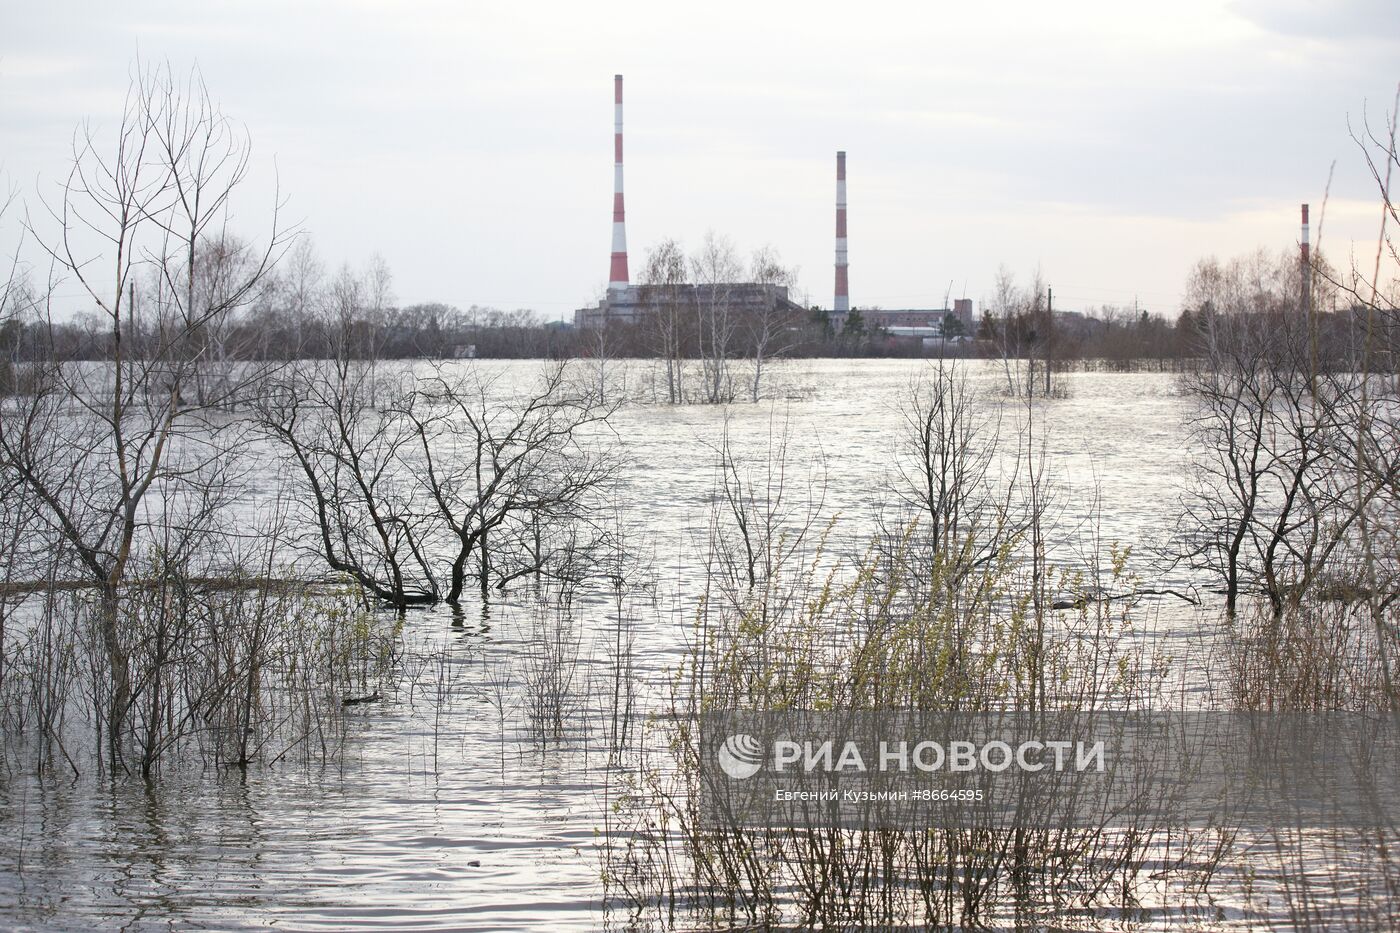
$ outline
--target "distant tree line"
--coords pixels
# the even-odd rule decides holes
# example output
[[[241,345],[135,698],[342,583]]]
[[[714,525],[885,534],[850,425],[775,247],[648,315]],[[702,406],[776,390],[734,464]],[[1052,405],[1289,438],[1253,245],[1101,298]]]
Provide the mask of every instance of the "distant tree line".
[[[1115,369],[1157,364],[1170,369],[1204,356],[1212,317],[1223,313],[1277,316],[1302,293],[1297,256],[1260,253],[1228,261],[1205,259],[1193,269],[1177,317],[1109,304],[1070,312],[1057,306],[1039,270],[1023,285],[1003,266],[970,334],[949,314],[948,342],[891,335],[867,317],[875,308],[854,308],[838,333],[826,309],[785,300],[754,304],[754,287],[786,295],[797,279],[772,248],[761,248],[745,261],[728,239],[711,233],[690,255],[672,238],[649,249],[638,277],[641,313],[578,329],[572,321],[547,321],[533,310],[395,302],[390,266],[377,254],[359,269],[344,264],[332,274],[306,234],[277,240],[275,255],[221,226],[197,229],[181,269],[146,263],[122,281],[123,300],[136,321],[148,311],[158,316],[176,297],[215,309],[189,338],[206,362],[330,359],[347,354],[354,359],[547,358],[647,358],[661,361],[670,401],[680,401],[682,381],[693,368],[708,402],[756,394],[767,365],[782,357],[969,357],[1001,360],[1010,391],[1054,391],[1054,373],[1084,362]],[[53,293],[12,274],[6,306],[43,308],[43,314],[0,314],[0,379],[9,379],[15,363],[49,360],[96,361],[113,357],[111,317],[100,306],[72,315]],[[1317,352],[1328,358],[1346,357],[1364,318],[1364,303],[1317,254],[1311,311]],[[164,337],[138,329],[123,336],[126,352],[150,357]],[[1392,334],[1382,334],[1376,364],[1386,366],[1396,350]],[[1226,281],[1253,283],[1249,289],[1222,290]]]
[[[567,328],[542,321],[534,311],[470,307],[464,310],[444,303],[395,304],[391,290],[392,274],[382,258],[375,257],[361,269],[345,266],[328,275],[309,238],[303,234],[278,266],[260,279],[256,290],[237,297],[206,327],[210,356],[228,360],[330,359],[342,352],[326,334],[351,334],[351,354],[360,359],[450,358],[463,355],[473,345],[477,356],[495,358],[557,358],[577,355]],[[0,349],[7,361],[110,359],[113,337],[109,319],[100,310],[78,313],[65,320],[49,310],[44,315],[10,316],[0,325]],[[196,268],[212,281],[227,280],[241,273],[248,247],[227,234],[216,247],[202,243]],[[161,271],[133,276],[122,298],[138,311],[161,300]],[[152,352],[158,333],[126,335],[131,352]],[[59,303],[48,298],[46,309]]]
[[[1367,325],[1367,302],[1318,253],[1312,256],[1309,305],[1303,310],[1303,266],[1292,250],[1276,254],[1262,251],[1224,261],[1212,257],[1199,261],[1189,275],[1179,314],[1173,319],[1133,307],[1106,304],[1081,311],[1064,311],[1052,306],[1052,293],[1038,272],[1022,287],[1004,266],[998,273],[993,296],[986,304],[978,325],[975,344],[965,354],[1001,360],[1009,390],[1018,395],[1032,387],[1037,394],[1054,389],[1053,373],[1089,365],[1115,369],[1148,368],[1195,369],[1213,353],[1216,324],[1222,316],[1255,321],[1258,327],[1280,326],[1285,316],[1307,315],[1310,352],[1322,367],[1356,367]],[[1372,368],[1393,372],[1400,333],[1387,331],[1371,333]]]

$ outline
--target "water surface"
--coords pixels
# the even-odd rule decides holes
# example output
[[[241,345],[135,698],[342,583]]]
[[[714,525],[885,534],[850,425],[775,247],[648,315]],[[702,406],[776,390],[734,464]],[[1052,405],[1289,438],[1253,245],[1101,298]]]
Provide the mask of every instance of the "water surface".
[[[598,841],[607,761],[598,726],[559,742],[540,742],[527,727],[525,691],[538,615],[527,596],[513,591],[488,606],[411,612],[407,620],[404,682],[383,701],[350,708],[344,762],[332,769],[253,767],[245,773],[171,772],[150,788],[135,780],[103,786],[90,778],[37,780],[29,761],[9,754],[0,795],[0,925],[33,928],[224,929],[268,925],[291,929],[349,929],[556,930],[601,924]],[[701,570],[694,552],[707,527],[714,481],[713,452],[725,429],[740,456],[763,457],[785,435],[792,478],[820,491],[822,514],[839,514],[837,547],[859,547],[892,478],[890,464],[902,430],[899,410],[922,366],[918,361],[821,360],[796,362],[774,371],[770,401],[719,407],[628,405],[613,424],[627,462],[619,510],[655,605],[636,630],[635,687],[642,703],[655,703],[659,677],[682,657]],[[1150,581],[1161,575],[1149,552],[1169,538],[1186,471],[1188,406],[1170,375],[1081,373],[1070,377],[1070,396],[1026,407],[999,395],[999,371],[974,363],[973,382],[983,390],[982,410],[1002,418],[1011,458],[1018,426],[1033,418],[1057,493],[1056,554],[1068,562],[1097,540],[1135,547],[1135,566]],[[616,686],[610,598],[601,593],[585,600],[576,615],[580,657],[574,685],[582,703],[601,708]],[[1156,629],[1189,639],[1198,618],[1167,599],[1145,607]],[[511,380],[526,380],[537,364],[482,363]],[[645,381],[645,363],[627,372],[633,387]],[[1192,583],[1178,570],[1167,576],[1174,587]]]

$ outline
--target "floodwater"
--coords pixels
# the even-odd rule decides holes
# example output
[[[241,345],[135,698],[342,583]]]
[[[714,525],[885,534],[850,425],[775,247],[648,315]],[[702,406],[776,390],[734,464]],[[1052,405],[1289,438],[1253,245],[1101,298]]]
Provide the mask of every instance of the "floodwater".
[[[343,760],[330,770],[258,767],[223,774],[170,772],[157,783],[38,780],[21,763],[0,786],[0,926],[29,928],[224,929],[269,925],[289,929],[379,928],[477,930],[595,928],[602,923],[599,845],[607,755],[587,716],[568,741],[541,741],[524,725],[536,616],[526,597],[513,595],[457,616],[444,609],[409,613],[402,685],[382,701],[352,707]],[[720,407],[628,405],[613,423],[628,461],[619,515],[652,585],[653,610],[637,621],[634,684],[642,706],[656,701],[656,682],[685,651],[688,603],[699,575],[693,547],[703,537],[712,500],[714,447],[726,429],[738,453],[763,456],[776,437],[787,436],[790,483],[822,490],[821,515],[839,514],[837,547],[857,543],[883,498],[900,429],[899,409],[923,363],[916,361],[797,361],[774,371],[773,400]],[[1167,539],[1185,478],[1188,404],[1168,374],[1079,373],[1069,377],[1069,396],[1033,406],[1049,473],[1058,490],[1057,537],[1066,555],[1093,537],[1135,547],[1135,566],[1149,586],[1158,577],[1149,551]],[[619,683],[610,652],[611,600],[599,594],[577,613],[578,659],[571,686],[582,708],[595,706]],[[999,397],[997,370],[972,363],[987,413],[1001,412],[1010,445],[1027,408]],[[1154,610],[1165,628],[1189,629],[1192,617],[1163,599]],[[533,364],[482,364],[527,374]],[[626,378],[640,382],[645,364],[633,364]]]

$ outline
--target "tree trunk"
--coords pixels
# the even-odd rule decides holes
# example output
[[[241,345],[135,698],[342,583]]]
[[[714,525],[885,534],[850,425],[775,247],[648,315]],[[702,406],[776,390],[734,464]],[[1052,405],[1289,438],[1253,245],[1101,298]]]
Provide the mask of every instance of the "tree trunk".
[[[486,533],[483,529],[478,541],[480,566],[479,575],[480,592],[484,598],[488,595],[489,585],[489,552]]]
[[[449,590],[445,601],[454,606],[458,604],[465,585],[465,570],[466,562],[470,552],[468,548],[464,546],[454,560],[451,569]]]
[[[108,757],[113,774],[119,768],[124,768],[123,748],[125,731],[124,723],[131,701],[129,658],[120,638],[118,583],[105,580],[101,587],[99,624],[103,645],[111,675],[111,694],[107,717]]]

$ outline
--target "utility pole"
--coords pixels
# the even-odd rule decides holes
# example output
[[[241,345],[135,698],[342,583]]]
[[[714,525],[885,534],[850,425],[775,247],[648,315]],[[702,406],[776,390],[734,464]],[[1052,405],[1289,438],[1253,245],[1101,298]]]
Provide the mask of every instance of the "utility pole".
[[[1053,288],[1047,287],[1046,334],[1045,375],[1045,394],[1047,398],[1051,392],[1051,377],[1053,361]]]

